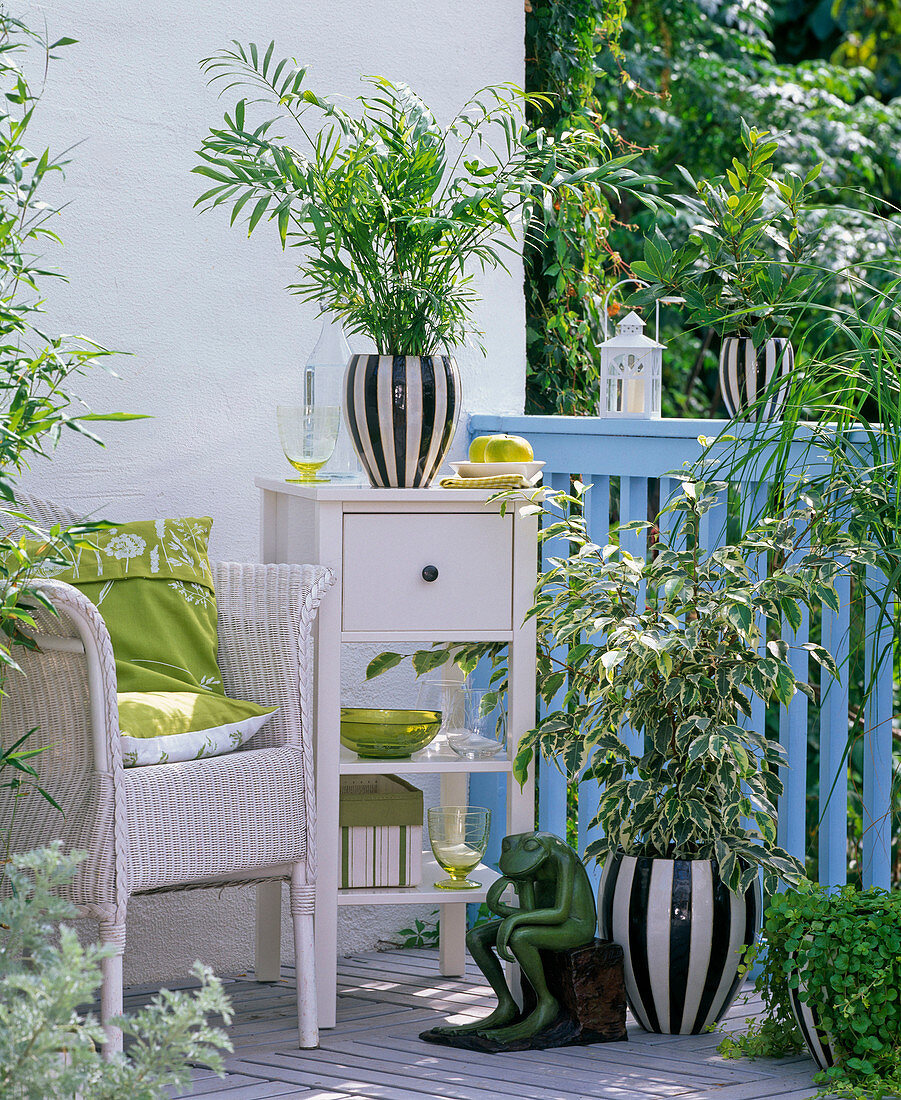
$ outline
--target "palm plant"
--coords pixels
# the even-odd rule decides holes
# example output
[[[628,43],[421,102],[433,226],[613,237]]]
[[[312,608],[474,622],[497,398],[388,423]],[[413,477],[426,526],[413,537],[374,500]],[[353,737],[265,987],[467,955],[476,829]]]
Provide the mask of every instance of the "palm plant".
[[[493,269],[520,249],[520,226],[534,203],[552,204],[555,193],[569,186],[634,194],[640,201],[655,202],[639,191],[648,180],[627,167],[637,154],[612,157],[597,133],[578,129],[556,137],[526,129],[524,111],[542,100],[507,83],[478,91],[445,127],[409,87],[378,77],[366,78],[370,91],[358,97],[354,113],[306,87],[306,70],[287,58],[273,60],[274,42],[264,50],[238,44],[200,62],[211,83],[224,83],[224,91],[245,85],[279,107],[279,117],[255,125],[248,121],[249,100],[241,98],[220,128],[212,129],[203,141],[195,171],[216,184],[196,200],[203,209],[230,205],[232,225],[246,208],[248,234],[264,219],[276,225],[282,243],[303,251],[295,293],[342,317],[348,331],[370,337],[381,354],[428,354],[473,335],[471,319],[476,296],[472,268]],[[275,123],[290,123],[297,136],[291,140],[273,135]]]

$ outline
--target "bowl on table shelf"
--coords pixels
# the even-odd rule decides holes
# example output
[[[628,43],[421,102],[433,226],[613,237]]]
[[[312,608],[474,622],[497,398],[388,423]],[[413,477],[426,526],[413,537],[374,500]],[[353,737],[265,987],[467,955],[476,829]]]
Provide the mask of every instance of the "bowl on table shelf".
[[[387,759],[406,759],[429,744],[435,737],[441,727],[441,712],[427,710],[341,708],[340,729],[340,739],[342,744],[364,758]]]

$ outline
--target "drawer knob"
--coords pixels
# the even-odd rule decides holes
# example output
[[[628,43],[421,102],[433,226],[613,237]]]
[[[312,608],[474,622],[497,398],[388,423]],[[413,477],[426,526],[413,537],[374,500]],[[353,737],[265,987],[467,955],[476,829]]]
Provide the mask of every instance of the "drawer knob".
[[[433,565],[426,565],[422,570],[422,578],[427,582],[434,582],[439,577],[439,571],[437,567]]]

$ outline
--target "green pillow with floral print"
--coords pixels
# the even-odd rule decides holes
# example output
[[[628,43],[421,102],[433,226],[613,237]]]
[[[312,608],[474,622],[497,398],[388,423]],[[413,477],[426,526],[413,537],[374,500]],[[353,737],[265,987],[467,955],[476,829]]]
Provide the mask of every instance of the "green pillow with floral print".
[[[190,688],[224,694],[217,658],[217,613],[214,587],[207,554],[212,519],[206,517],[139,521],[101,530],[86,537],[70,554],[72,567],[51,566],[43,571],[80,589],[99,609],[110,632],[115,656],[119,692],[180,691]]]
[[[103,529],[81,539],[75,548],[63,552],[71,565],[45,564],[41,573],[75,585],[97,606],[109,630],[116,664],[120,728],[123,739],[123,759],[126,766],[172,763],[230,752],[251,738],[276,709],[226,697],[217,660],[218,635],[215,590],[206,550],[213,520],[205,517],[133,522]]]

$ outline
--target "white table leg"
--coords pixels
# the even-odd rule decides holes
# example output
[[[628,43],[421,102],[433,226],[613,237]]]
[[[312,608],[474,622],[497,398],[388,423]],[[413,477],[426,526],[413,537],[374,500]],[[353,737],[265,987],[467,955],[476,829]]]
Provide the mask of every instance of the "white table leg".
[[[466,904],[458,902],[451,904],[444,904],[440,908],[439,962],[441,975],[446,976],[461,976],[465,973],[467,956],[465,940],[466,928]]]
[[[338,579],[336,584],[323,600],[318,613],[315,671],[315,753],[317,832],[317,888],[315,922],[315,946],[317,973],[318,1024],[320,1028],[334,1028],[336,1021],[336,984],[339,864],[339,781],[341,674],[341,627],[342,581],[338,564],[326,558],[325,563],[335,569]],[[318,511],[318,540],[320,547],[339,547],[341,543],[341,506],[323,506]]]
[[[282,883],[278,880],[258,884],[256,888],[255,970],[256,981],[273,982],[280,978],[281,914],[281,897]]]

